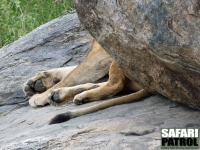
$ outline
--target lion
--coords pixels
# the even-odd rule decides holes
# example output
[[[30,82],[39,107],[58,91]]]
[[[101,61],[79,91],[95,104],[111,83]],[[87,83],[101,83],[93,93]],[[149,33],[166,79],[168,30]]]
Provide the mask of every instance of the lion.
[[[84,61],[77,66],[66,67],[48,70],[39,73],[35,76],[29,79],[24,85],[23,90],[26,95],[30,97],[29,102],[30,106],[33,107],[46,106],[44,105],[50,104],[56,106],[67,102],[72,101],[77,105],[79,105],[93,101],[106,100],[98,104],[85,108],[74,110],[70,110],[63,114],[59,114],[50,120],[49,124],[54,124],[64,122],[70,119],[94,112],[116,105],[138,101],[152,94],[150,92],[142,88],[139,84],[135,82],[130,80],[123,72],[118,65],[107,53],[103,47],[95,40],[93,40],[92,46]],[[119,93],[123,91],[130,93],[122,96],[114,97]],[[108,74],[108,80],[103,82],[100,80]]]

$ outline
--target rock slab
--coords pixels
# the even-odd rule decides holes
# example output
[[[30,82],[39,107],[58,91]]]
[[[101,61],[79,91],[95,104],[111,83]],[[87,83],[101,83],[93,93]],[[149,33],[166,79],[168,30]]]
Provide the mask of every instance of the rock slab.
[[[200,0],[184,0],[180,1],[168,0],[139,0],[130,0],[126,1],[118,0],[95,0],[91,1],[85,0],[75,0],[74,2],[80,20],[92,35],[106,50],[111,56],[120,66],[129,78],[140,83],[145,88],[155,93],[159,93],[173,100],[187,105],[194,108],[200,109],[200,36]]]

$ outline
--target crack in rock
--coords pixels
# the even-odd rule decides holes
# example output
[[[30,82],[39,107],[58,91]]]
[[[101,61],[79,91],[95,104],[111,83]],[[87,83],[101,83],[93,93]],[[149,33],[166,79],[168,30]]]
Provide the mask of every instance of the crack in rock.
[[[75,138],[82,135],[83,134],[90,133],[90,132],[94,130],[92,129],[88,129],[90,130],[85,130],[77,133],[71,136],[71,140],[75,140]]]
[[[139,129],[132,130],[128,130],[120,132],[120,134],[127,136],[143,136],[154,132],[155,130],[155,128],[151,129],[147,129],[137,128]]]

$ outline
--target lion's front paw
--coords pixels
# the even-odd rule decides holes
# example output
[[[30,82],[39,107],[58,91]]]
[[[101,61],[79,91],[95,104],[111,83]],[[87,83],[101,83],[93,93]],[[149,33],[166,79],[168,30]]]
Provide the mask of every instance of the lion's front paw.
[[[41,94],[36,94],[30,98],[29,101],[29,105],[32,107],[39,107],[44,106],[48,104],[47,99],[48,98]]]
[[[61,88],[53,90],[48,96],[48,103],[52,105],[56,106],[61,103],[63,102],[72,100],[73,93],[70,87],[65,87],[67,88]]]
[[[29,105],[32,107],[37,107],[36,103],[35,102],[35,98],[33,97],[29,99]]]
[[[83,104],[83,100],[79,98],[75,98],[74,100],[73,98],[73,103],[75,103],[77,105],[82,105]]]
[[[28,80],[23,89],[25,94],[25,95],[29,96],[33,96],[34,94],[39,93],[46,91],[47,87],[46,89],[46,85],[45,87],[44,84],[43,84],[41,79],[34,81],[31,79],[29,80]]]
[[[75,96],[73,100],[73,102],[77,105],[79,105],[90,102],[90,99],[83,94],[79,94]]]
[[[57,104],[61,102],[61,99],[59,95],[59,90],[53,90],[48,96],[48,103],[52,105],[57,106]]]
[[[28,96],[32,96],[37,93],[42,93],[46,91],[46,90],[54,85],[60,81],[61,80],[56,77],[53,77],[51,73],[50,75],[50,72],[46,71],[39,73],[34,77],[28,80],[25,84],[23,88],[24,93]]]

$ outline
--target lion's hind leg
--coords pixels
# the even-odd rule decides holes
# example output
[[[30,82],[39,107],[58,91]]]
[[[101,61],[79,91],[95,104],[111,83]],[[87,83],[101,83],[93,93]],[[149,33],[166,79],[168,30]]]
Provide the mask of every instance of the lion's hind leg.
[[[76,66],[71,66],[73,67],[66,67],[54,69],[49,70],[45,71],[43,71],[37,74],[33,77],[28,80],[25,84],[23,88],[24,93],[28,96],[32,96],[37,93],[41,93],[45,91],[53,86],[59,82],[63,78],[73,70]]]
[[[109,72],[109,78],[107,82],[98,87],[97,88],[86,91],[83,92],[75,96],[73,102],[78,105],[89,102],[94,101],[100,100],[112,97],[116,95],[117,93],[121,92],[124,88],[125,78],[126,78],[124,74],[115,62],[113,61],[110,67]]]

